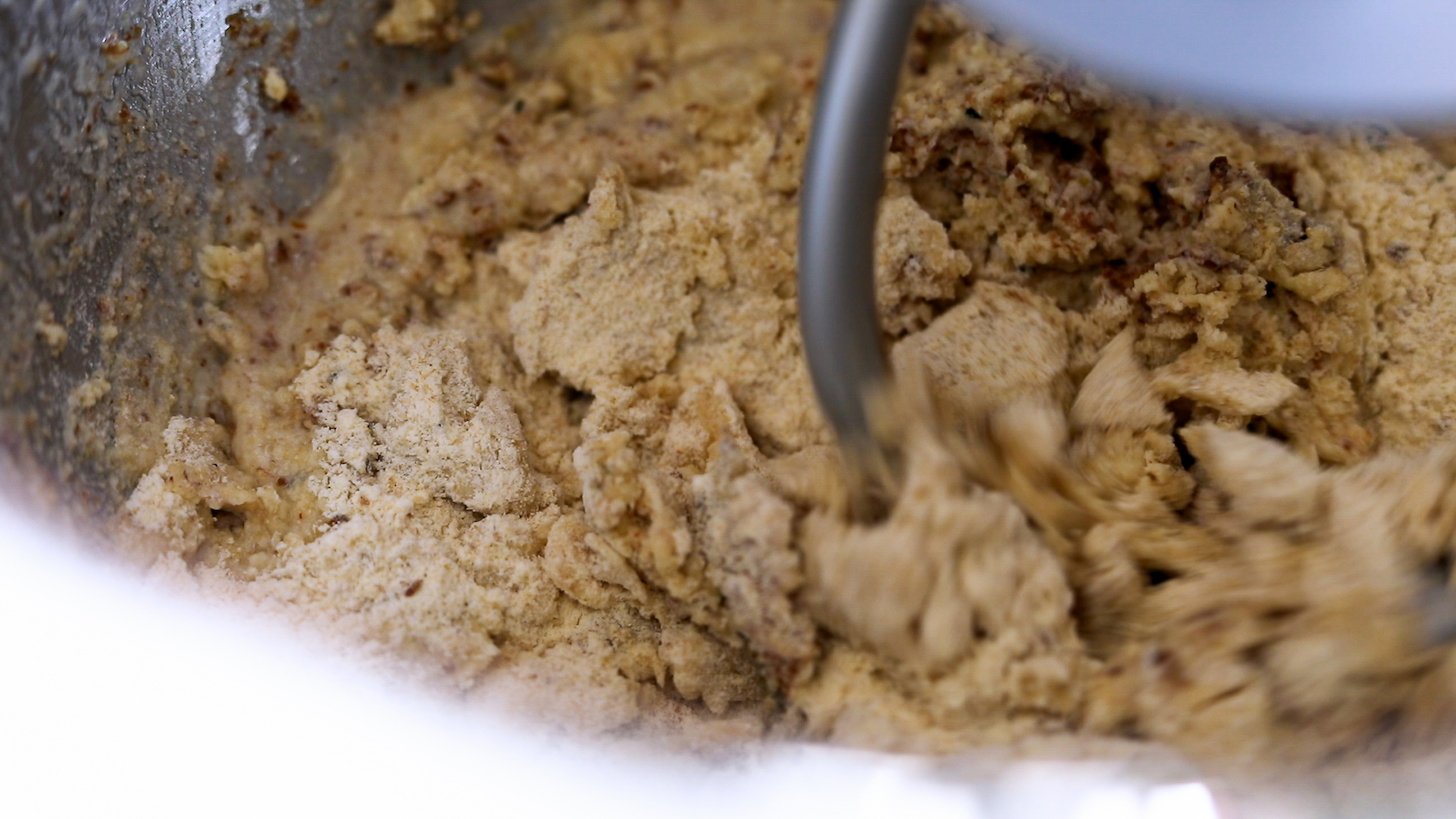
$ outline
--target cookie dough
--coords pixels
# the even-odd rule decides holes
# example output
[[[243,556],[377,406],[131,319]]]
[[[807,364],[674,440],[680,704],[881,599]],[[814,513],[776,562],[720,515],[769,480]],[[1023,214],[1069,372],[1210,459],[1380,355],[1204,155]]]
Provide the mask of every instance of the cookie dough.
[[[457,0],[393,0],[387,12],[375,25],[374,36],[385,45],[438,49],[448,47],[461,40],[466,27],[457,14]]]
[[[415,674],[588,731],[732,738],[771,736],[936,752],[1049,735],[1162,741],[1205,759],[1287,761],[1406,752],[1449,737],[1456,719],[1451,563],[1456,526],[1456,187],[1444,159],[1423,140],[1385,127],[1316,130],[1221,120],[1123,97],[973,29],[938,6],[920,19],[893,124],[877,259],[881,321],[903,389],[892,419],[901,467],[881,518],[850,518],[836,452],[811,395],[796,325],[795,233],[798,187],[820,57],[834,8],[822,0],[609,0],[570,5],[543,44],[488,40],[448,83],[385,108],[342,143],[334,188],[303,217],[236,231],[198,259],[209,293],[207,332],[228,358],[210,418],[175,418],[118,524],[129,553],[214,595],[254,600],[341,632]],[[377,31],[388,42],[431,44],[448,34],[453,2],[398,3]]]

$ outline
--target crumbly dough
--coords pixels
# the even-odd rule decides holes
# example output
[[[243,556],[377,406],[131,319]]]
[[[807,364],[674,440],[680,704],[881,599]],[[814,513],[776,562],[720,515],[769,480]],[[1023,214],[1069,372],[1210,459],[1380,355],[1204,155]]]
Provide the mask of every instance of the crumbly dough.
[[[447,47],[459,41],[463,35],[465,28],[457,14],[457,0],[392,0],[390,8],[374,27],[374,35],[382,43],[395,46],[438,48]]]
[[[255,243],[245,248],[236,248],[224,245],[211,245],[203,247],[198,256],[198,268],[205,280],[226,290],[244,293],[258,293],[268,288],[268,277],[264,249],[261,243]]]
[[[238,233],[198,258],[210,295],[206,330],[228,358],[210,418],[174,418],[160,460],[140,479],[120,521],[131,553],[214,594],[258,600],[339,630],[420,674],[593,732],[792,737],[936,752],[1045,735],[1155,739],[1208,759],[1284,762],[1403,752],[1447,739],[1456,723],[1452,549],[1456,536],[1456,178],[1427,142],[1381,126],[1323,131],[1217,120],[1127,99],[985,36],[937,6],[921,17],[895,117],[878,243],[878,309],[902,388],[885,420],[900,463],[880,518],[850,517],[838,457],[809,390],[796,323],[795,236],[798,187],[820,52],[834,9],[823,0],[609,0],[572,6],[544,45],[488,41],[449,83],[382,110],[343,144],[334,188],[304,217]],[[387,42],[437,44],[454,4],[399,1],[376,32]]]
[[[281,71],[276,66],[269,66],[264,69],[261,85],[264,96],[271,102],[275,104],[281,104],[289,97],[291,90],[289,84]]]
[[[58,356],[63,352],[69,341],[69,333],[65,325],[57,321],[53,307],[47,302],[42,302],[37,310],[38,314],[34,324],[34,330],[37,337],[51,352],[54,356]]]

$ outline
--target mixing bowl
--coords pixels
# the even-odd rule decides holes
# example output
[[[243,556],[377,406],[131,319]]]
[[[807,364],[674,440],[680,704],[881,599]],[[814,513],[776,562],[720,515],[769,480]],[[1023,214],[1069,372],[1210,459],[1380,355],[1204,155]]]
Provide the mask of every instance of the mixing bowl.
[[[443,81],[456,55],[384,51],[367,34],[380,9],[370,3],[185,0],[0,0],[0,657],[0,770],[9,815],[255,815],[264,810],[324,813],[460,813],[646,815],[836,812],[842,815],[1210,816],[1232,804],[1279,807],[1287,815],[1324,815],[1338,802],[1350,816],[1380,809],[1440,812],[1442,800],[1418,765],[1384,773],[1364,801],[1321,784],[1265,795],[1207,781],[1158,748],[1056,747],[1034,753],[928,760],[795,745],[731,750],[701,758],[555,736],[486,708],[467,709],[388,683],[283,628],[199,601],[163,595],[101,556],[102,525],[135,475],[107,456],[118,435],[159,428],[173,414],[205,414],[218,356],[197,330],[202,302],[192,260],[196,247],[229,219],[252,210],[285,217],[306,207],[328,177],[330,139],[361,113],[409,85]],[[256,90],[265,66],[281,68],[306,106],[273,110]],[[466,5],[488,25],[531,24],[529,1],[487,0]],[[118,407],[115,395],[150,396]]]

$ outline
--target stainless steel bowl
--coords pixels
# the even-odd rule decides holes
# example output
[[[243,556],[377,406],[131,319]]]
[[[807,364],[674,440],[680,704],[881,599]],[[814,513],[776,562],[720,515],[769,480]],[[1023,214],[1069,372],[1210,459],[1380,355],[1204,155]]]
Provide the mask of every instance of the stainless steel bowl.
[[[108,457],[118,410],[145,430],[173,414],[205,412],[207,385],[218,362],[197,329],[198,283],[192,256],[196,245],[248,210],[289,215],[307,204],[330,175],[329,140],[366,108],[398,93],[406,85],[441,81],[458,55],[379,48],[368,34],[380,4],[276,0],[248,3],[207,0],[126,0],[92,4],[73,0],[0,0],[0,329],[0,456],[7,493],[57,500],[60,515],[83,519],[112,507],[136,471]],[[99,374],[112,382],[112,397],[134,384],[156,399],[151,406],[116,407],[108,398],[87,409],[70,398],[76,386]],[[521,16],[534,0],[480,0],[463,4],[490,25]],[[279,67],[298,96],[280,108],[267,106],[258,86],[264,66]],[[34,327],[47,310],[69,333],[59,351],[40,341]]]
[[[899,810],[925,815],[1213,816],[1211,790],[1179,766],[1067,761],[1007,762],[1005,756],[927,761],[790,745],[711,763],[613,755],[606,763],[599,748],[543,738],[501,717],[464,712],[312,663],[292,637],[266,628],[245,628],[193,601],[163,600],[67,546],[85,542],[134,481],[137,467],[111,458],[119,414],[157,429],[173,414],[204,414],[218,359],[197,330],[200,301],[193,249],[249,209],[288,215],[306,206],[329,176],[331,136],[407,84],[443,80],[456,56],[387,51],[369,42],[377,4],[288,0],[113,0],[0,0],[0,668],[0,780],[17,815],[181,815],[207,798],[209,815],[249,815],[286,803],[317,812],[549,813],[588,810],[603,816],[801,814],[808,808],[847,815],[881,815]],[[298,93],[296,111],[274,110],[257,93],[261,68],[280,67]],[[522,13],[531,0],[463,2],[491,25]],[[1388,790],[1406,812],[1443,806],[1440,795],[1398,784]],[[93,407],[77,399],[76,387],[100,375],[113,386]],[[45,343],[36,327],[49,314],[68,331],[63,348]],[[1301,803],[1295,815],[1325,815],[1328,802]],[[138,404],[118,406],[115,396],[145,393]],[[1370,801],[1349,816],[1392,805]]]

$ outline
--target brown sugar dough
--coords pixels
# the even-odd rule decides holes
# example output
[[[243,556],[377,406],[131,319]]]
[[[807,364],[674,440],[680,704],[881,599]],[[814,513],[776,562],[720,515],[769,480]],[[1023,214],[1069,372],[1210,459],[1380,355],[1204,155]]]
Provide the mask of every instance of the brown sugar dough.
[[[516,353],[529,376],[536,377],[550,371],[575,388],[594,392],[614,383],[633,383],[663,372],[676,354],[680,338],[693,328],[693,318],[701,304],[698,287],[724,287],[728,282],[727,260],[714,234],[717,220],[697,196],[638,194],[636,203],[621,169],[613,167],[596,183],[583,216],[569,220],[560,231],[544,239],[531,233],[501,250],[507,270],[527,283],[523,296],[510,311]],[[563,312],[562,305],[578,302],[597,305],[597,310]],[[642,277],[642,270],[664,270],[665,276]]]
[[[300,220],[246,225],[200,253],[208,332],[227,359],[209,418],[173,418],[118,521],[126,551],[215,595],[246,599],[340,632],[396,668],[584,730],[719,740],[767,735],[936,752],[1041,736],[1153,739],[1211,759],[1291,762],[1413,749],[1451,736],[1456,662],[1445,647],[1456,520],[1450,408],[1456,405],[1454,187],[1432,144],[1383,127],[1325,131],[1233,123],[1133,101],[976,32],[939,6],[920,18],[894,122],[877,247],[878,312],[904,389],[893,425],[901,467],[881,520],[847,517],[842,468],[811,396],[797,330],[795,255],[798,186],[819,57],[834,10],[827,0],[608,0],[566,4],[544,43],[485,41],[448,84],[383,108],[342,143],[334,187]],[[453,3],[400,0],[375,32],[389,44],[443,46],[464,32]]]
[[[965,412],[1010,403],[1023,396],[1044,394],[1067,395],[1071,389],[1065,378],[1068,362],[1068,344],[1063,315],[1050,301],[1025,290],[984,282],[960,303],[940,316],[926,330],[908,337],[894,348],[891,358],[895,369],[922,368],[936,392]]]
[[[392,0],[391,6],[383,17],[375,24],[374,35],[381,43],[394,46],[440,48],[449,46],[459,41],[464,34],[465,24],[457,15],[457,0]]]

